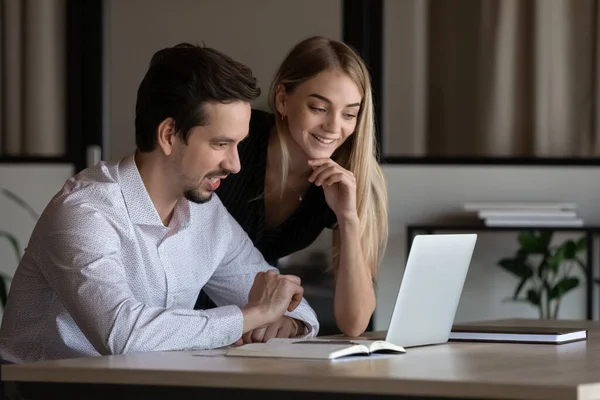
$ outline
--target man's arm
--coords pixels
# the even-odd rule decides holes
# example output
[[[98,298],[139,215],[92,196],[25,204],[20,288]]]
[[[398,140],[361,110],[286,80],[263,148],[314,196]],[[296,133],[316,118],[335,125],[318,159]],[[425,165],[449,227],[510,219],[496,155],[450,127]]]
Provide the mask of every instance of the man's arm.
[[[223,224],[228,224],[231,231],[228,244],[228,252],[222,263],[207,283],[203,289],[218,306],[235,304],[242,308],[247,307],[249,293],[257,273],[271,270],[279,272],[276,268],[269,265],[260,252],[254,245],[246,233],[232,216],[221,206],[223,213]],[[305,337],[312,337],[318,335],[319,325],[316,314],[303,297],[299,305],[291,312],[285,312],[285,315],[302,322],[304,326],[301,331]],[[244,328],[244,333],[248,332]]]
[[[243,316],[239,306],[229,306],[211,310],[171,309],[146,305],[135,298],[130,289],[126,274],[126,268],[146,268],[144,265],[123,265],[123,260],[128,260],[121,245],[121,238],[114,226],[119,224],[114,219],[86,204],[78,204],[71,207],[60,209],[47,216],[42,229],[38,231],[37,242],[42,243],[43,249],[37,255],[40,268],[61,303],[69,313],[85,336],[100,354],[118,354],[131,352],[177,350],[196,348],[213,348],[228,345],[239,339],[243,331]]]

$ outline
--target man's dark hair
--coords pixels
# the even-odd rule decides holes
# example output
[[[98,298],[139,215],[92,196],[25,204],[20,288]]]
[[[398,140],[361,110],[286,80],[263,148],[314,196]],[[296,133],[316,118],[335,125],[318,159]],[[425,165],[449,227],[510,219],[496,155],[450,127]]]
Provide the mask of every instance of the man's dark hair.
[[[258,97],[261,92],[257,85],[257,81],[249,67],[214,49],[185,43],[181,43],[173,47],[162,49],[153,55],[147,72],[139,87],[137,95],[135,123],[136,145],[141,152],[148,152],[154,150],[157,144],[157,129],[160,123],[171,116],[174,120],[176,131],[182,135],[182,139],[186,144],[192,127],[205,125],[209,123],[203,104],[210,102],[228,103],[235,101],[243,101],[250,102]]]

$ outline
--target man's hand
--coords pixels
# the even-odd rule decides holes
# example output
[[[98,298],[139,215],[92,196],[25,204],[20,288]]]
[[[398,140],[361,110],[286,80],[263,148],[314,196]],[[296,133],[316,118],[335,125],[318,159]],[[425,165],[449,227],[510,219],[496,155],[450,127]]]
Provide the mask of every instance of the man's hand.
[[[244,334],[259,328],[272,324],[282,317],[286,311],[293,311],[301,302],[303,295],[303,289],[300,285],[300,278],[296,276],[279,274],[276,270],[270,270],[266,272],[259,272],[256,276],[252,287],[249,293],[248,304],[242,311],[244,315],[244,321],[243,332]]]
[[[287,316],[282,316],[280,319],[269,325],[255,329],[244,334],[238,343],[239,344],[247,343],[266,342],[272,338],[293,338],[301,335],[304,331],[304,325],[302,322]]]

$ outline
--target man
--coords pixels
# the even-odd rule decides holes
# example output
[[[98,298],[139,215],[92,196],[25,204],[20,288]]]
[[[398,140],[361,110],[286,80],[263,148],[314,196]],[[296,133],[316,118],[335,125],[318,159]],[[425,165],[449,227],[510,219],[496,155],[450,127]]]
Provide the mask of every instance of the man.
[[[222,179],[241,170],[236,146],[249,131],[250,104],[260,93],[250,69],[213,49],[181,44],[156,53],[139,88],[136,107],[136,153],[115,164],[101,163],[72,177],[53,198],[38,221],[13,280],[0,331],[0,358],[12,362],[17,362],[134,352],[213,348],[242,342],[242,335],[259,337],[265,340],[271,337],[316,336],[319,326],[314,312],[302,297],[303,292],[298,277],[281,275],[268,265],[244,232],[213,193]],[[208,310],[192,310],[202,286],[219,307]]]

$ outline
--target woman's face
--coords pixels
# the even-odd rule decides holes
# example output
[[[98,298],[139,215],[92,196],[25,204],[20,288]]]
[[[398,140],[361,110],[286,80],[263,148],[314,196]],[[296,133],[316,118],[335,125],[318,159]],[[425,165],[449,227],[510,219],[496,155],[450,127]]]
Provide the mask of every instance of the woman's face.
[[[289,131],[293,140],[309,159],[330,158],[336,149],[341,146],[354,131],[356,127],[358,114],[362,100],[361,92],[356,84],[344,72],[337,70],[328,70],[297,86],[292,93],[286,93],[282,87],[277,95],[277,107],[279,112],[286,117]]]

